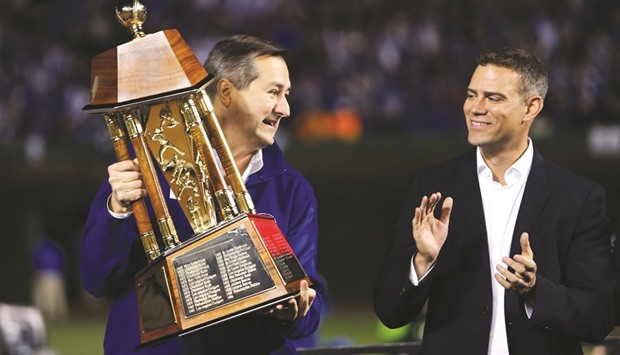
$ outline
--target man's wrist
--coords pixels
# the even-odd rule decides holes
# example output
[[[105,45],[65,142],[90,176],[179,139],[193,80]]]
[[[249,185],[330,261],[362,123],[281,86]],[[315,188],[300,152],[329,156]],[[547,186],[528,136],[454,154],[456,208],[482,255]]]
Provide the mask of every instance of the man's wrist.
[[[106,206],[108,211],[111,216],[117,219],[124,219],[128,217],[133,213],[131,209],[132,208],[125,208],[121,207],[125,210],[120,212],[116,211],[112,208],[112,194],[110,194],[107,200]]]
[[[536,285],[533,286],[528,292],[523,294],[522,296],[524,303],[533,308],[535,304],[536,296]]]
[[[435,263],[436,259],[426,257],[422,255],[418,252],[417,251],[414,255],[413,260],[413,265],[418,277],[420,278],[421,276],[426,274],[432,267]]]

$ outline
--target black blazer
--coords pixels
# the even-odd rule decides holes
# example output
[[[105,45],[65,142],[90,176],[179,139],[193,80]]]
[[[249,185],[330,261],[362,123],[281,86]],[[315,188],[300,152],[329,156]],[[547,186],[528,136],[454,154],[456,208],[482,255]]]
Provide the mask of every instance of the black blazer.
[[[420,312],[428,299],[422,354],[486,354],[491,323],[492,294],[491,283],[497,281],[491,277],[488,250],[483,208],[476,169],[476,155],[475,150],[415,175],[398,221],[392,243],[374,290],[374,309],[381,321],[389,327],[399,327],[411,322]],[[505,315],[510,354],[582,354],[580,341],[601,341],[614,327],[613,281],[611,265],[611,247],[606,214],[605,193],[602,187],[545,160],[535,151],[532,168],[526,185],[513,236],[510,255],[521,253],[519,238],[522,232],[528,232],[537,267],[536,301],[531,319],[527,318],[522,300],[507,290],[505,298]],[[412,234],[411,219],[422,197],[440,191],[444,197],[451,196],[454,200],[447,239],[432,270],[416,288],[408,280],[411,258],[416,249]]]

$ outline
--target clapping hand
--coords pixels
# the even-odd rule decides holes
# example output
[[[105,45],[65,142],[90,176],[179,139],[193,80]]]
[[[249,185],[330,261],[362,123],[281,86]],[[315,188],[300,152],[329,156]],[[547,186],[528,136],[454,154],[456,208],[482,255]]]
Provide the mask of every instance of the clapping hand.
[[[505,257],[501,260],[515,272],[512,272],[501,265],[496,266],[498,273],[495,274],[495,279],[506,289],[520,296],[527,296],[536,284],[536,279],[537,265],[534,260],[534,254],[529,242],[529,237],[528,233],[523,233],[520,238],[520,242],[522,250],[522,254],[516,254],[513,258]],[[527,300],[531,301],[531,297]]]
[[[430,197],[425,196],[422,198],[420,206],[415,209],[415,213],[412,221],[413,235],[417,248],[417,252],[414,259],[414,268],[419,278],[427,272],[437,259],[439,252],[447,237],[450,216],[453,204],[453,198],[447,197],[441,207],[441,214],[439,219],[435,218],[434,212],[442,196],[440,192],[432,193]]]

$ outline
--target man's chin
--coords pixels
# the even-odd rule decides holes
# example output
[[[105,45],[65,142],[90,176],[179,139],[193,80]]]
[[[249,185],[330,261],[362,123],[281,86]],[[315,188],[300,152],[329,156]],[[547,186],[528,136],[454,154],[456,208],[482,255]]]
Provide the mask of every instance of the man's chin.
[[[273,135],[266,135],[262,137],[261,142],[263,144],[266,146],[273,145],[275,141],[275,134]]]
[[[467,139],[469,144],[473,146],[478,146],[479,143],[478,140],[475,139],[469,136],[468,135],[468,139]]]
[[[467,139],[469,144],[473,146],[479,146],[485,144],[487,140],[479,135],[475,135],[469,134]]]
[[[265,137],[259,141],[260,148],[258,149],[262,149],[272,145],[275,143],[275,137],[265,138]]]

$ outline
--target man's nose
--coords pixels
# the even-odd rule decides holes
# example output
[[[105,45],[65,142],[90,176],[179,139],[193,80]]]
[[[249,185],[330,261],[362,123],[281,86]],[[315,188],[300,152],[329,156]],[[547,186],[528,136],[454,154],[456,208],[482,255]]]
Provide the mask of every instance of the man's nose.
[[[274,112],[280,115],[282,118],[290,116],[290,106],[285,95],[280,95],[278,99],[274,108]]]
[[[471,112],[475,114],[482,114],[486,113],[486,103],[484,98],[476,98],[471,104]]]

